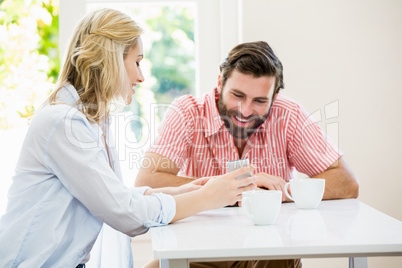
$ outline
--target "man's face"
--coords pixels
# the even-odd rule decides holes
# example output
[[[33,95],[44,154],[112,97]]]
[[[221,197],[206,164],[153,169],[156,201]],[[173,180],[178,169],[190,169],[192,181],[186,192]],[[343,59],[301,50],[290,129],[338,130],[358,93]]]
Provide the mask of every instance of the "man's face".
[[[273,101],[273,95],[275,84],[275,77],[271,76],[253,77],[252,75],[244,74],[236,70],[234,70],[231,75],[226,81],[225,85],[222,89],[222,80],[220,75],[218,81],[218,91],[220,94],[220,98],[218,104],[218,109],[221,117],[224,122],[227,129],[235,139],[247,139],[268,117],[270,107]]]

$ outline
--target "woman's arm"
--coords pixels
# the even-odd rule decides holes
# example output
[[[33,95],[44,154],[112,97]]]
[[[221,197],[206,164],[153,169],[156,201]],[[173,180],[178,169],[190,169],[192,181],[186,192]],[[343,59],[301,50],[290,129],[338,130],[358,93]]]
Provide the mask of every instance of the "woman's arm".
[[[256,186],[254,182],[255,178],[251,177],[237,180],[236,178],[243,174],[254,170],[253,166],[247,166],[224,175],[208,178],[201,178],[180,187],[169,187],[152,189],[148,189],[144,194],[149,194],[161,192],[169,194],[175,194],[180,191],[180,193],[174,196],[176,203],[176,213],[172,221],[176,221],[195,214],[202,211],[212,209],[219,208],[224,206],[233,204],[242,199],[242,192],[256,189]]]
[[[236,179],[241,175],[248,172],[252,172],[254,168],[250,166],[248,166],[223,175],[211,178],[201,189],[194,191],[174,196],[176,203],[176,213],[172,221],[173,222],[190,216],[205,210],[220,208],[229,205],[233,204],[242,199],[242,192],[256,189],[256,185],[254,183],[254,177],[249,177],[242,179]]]

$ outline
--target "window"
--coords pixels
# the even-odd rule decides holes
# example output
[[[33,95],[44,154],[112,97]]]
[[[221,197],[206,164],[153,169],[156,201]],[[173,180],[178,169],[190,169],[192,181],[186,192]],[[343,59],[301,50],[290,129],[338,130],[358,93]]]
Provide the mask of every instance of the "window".
[[[222,1],[208,0],[144,1],[99,1],[60,0],[60,35],[62,44],[68,44],[68,40],[77,21],[89,11],[104,7],[118,9],[132,16],[145,30],[143,35],[144,51],[145,55],[142,66],[146,81],[138,88],[134,96],[135,102],[122,113],[115,116],[114,134],[125,183],[131,185],[141,162],[142,157],[156,133],[159,122],[168,106],[174,98],[187,93],[197,95],[212,90],[217,81],[218,67],[221,60],[221,24],[220,13]],[[230,27],[235,28],[231,20]],[[228,12],[233,9],[223,9]],[[230,4],[237,3],[231,0]],[[229,37],[223,40],[231,40]],[[230,33],[234,31],[224,31]]]
[[[146,2],[147,3],[133,3],[124,2],[120,3],[88,3],[86,9],[88,11],[104,7],[118,9],[132,16],[144,29],[143,40],[145,57],[141,64],[145,78],[145,82],[139,85],[136,89],[136,93],[133,98],[134,103],[126,108],[126,112],[130,112],[137,118],[132,121],[131,129],[135,134],[138,141],[143,140],[144,136],[147,132],[145,128],[150,126],[150,113],[151,105],[155,108],[155,104],[161,104],[156,106],[164,107],[173,101],[177,96],[185,94],[195,94],[196,76],[196,62],[195,43],[194,39],[195,33],[195,18],[196,8],[195,3],[191,2],[176,3],[174,4]],[[163,115],[164,109],[159,109],[153,114],[158,122]]]
[[[193,19],[192,25],[194,33],[192,38],[182,39],[184,30],[180,29],[173,35],[187,44],[191,40],[194,44],[187,46],[187,53],[193,53],[193,59],[188,61],[191,65],[191,74],[187,80],[191,80],[192,86],[182,86],[172,91],[166,100],[163,94],[157,107],[153,106],[146,110],[151,118],[156,118],[155,114],[160,115],[168,105],[162,103],[167,103],[173,98],[175,94],[190,93],[197,95],[210,91],[216,84],[219,63],[230,48],[241,41],[241,30],[239,16],[243,0],[177,0],[173,1],[163,0],[154,1],[150,0],[123,0],[119,1],[91,0],[60,0],[60,1],[50,1],[50,6],[55,8],[55,10],[47,8],[49,12],[57,11],[57,2],[59,2],[59,19],[43,24],[45,27],[59,29],[60,41],[59,50],[62,58],[67,47],[69,39],[77,22],[92,8],[104,6],[109,6],[117,9],[129,5],[135,18],[146,30],[144,37],[144,43],[154,39],[152,31],[147,33],[146,23],[140,20],[147,14],[152,13],[148,10],[136,11],[147,5],[160,5],[162,9],[165,8],[165,13],[171,10],[179,14],[184,13]],[[127,179],[126,183],[131,186],[135,175],[135,169],[140,161],[143,151],[150,140],[150,133],[154,133],[158,123],[151,125],[142,125],[144,129],[148,129],[149,134],[138,133],[138,125],[144,124],[136,114],[135,105],[132,105],[132,110],[128,110],[118,116],[116,120],[119,126],[115,133],[124,144],[118,144],[123,171],[123,176]],[[4,179],[1,184],[0,215],[5,211],[7,193],[19,153],[26,131],[26,120],[23,127],[12,118],[17,117],[21,121],[20,116],[8,113],[6,120],[10,121],[12,126],[5,129],[0,129],[0,136],[4,150],[0,154],[0,158],[5,167],[3,171]],[[158,92],[142,90],[138,89],[137,94],[144,93],[139,102],[144,106],[152,104],[154,98],[158,98]],[[10,8],[10,13],[2,12],[3,18],[11,18],[11,13],[21,13],[19,9]],[[42,52],[50,58],[57,58],[53,46],[52,49]],[[49,15],[43,16],[46,12],[37,13],[40,9],[36,8],[34,14],[41,15],[46,23]],[[35,68],[42,72],[41,66],[43,62],[43,56],[39,64],[34,64]],[[43,91],[37,92],[32,88],[31,93],[37,97]],[[54,35],[36,41],[43,42],[58,35]],[[53,87],[50,85],[37,87],[41,90]],[[151,74],[146,74],[147,84],[152,78]],[[2,7],[11,1],[2,1]],[[1,90],[0,95],[5,94],[7,90]],[[20,96],[15,99],[24,100],[24,96]],[[39,98],[41,104],[45,97]],[[21,82],[17,82],[19,86],[24,86]],[[10,73],[3,70],[3,75]],[[32,70],[24,73],[32,74]],[[18,72],[24,72],[19,67]],[[145,57],[150,60],[149,54]],[[26,25],[34,25],[34,22]],[[29,45],[25,41],[23,45]],[[55,80],[58,72],[55,72]],[[31,6],[27,1],[26,5]]]

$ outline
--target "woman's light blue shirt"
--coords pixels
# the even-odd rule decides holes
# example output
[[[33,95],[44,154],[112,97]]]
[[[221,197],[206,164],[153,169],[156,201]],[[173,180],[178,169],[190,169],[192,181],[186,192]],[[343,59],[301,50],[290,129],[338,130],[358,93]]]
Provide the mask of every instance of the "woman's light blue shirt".
[[[0,222],[0,267],[73,267],[86,261],[104,222],[117,231],[132,237],[145,232],[149,227],[168,224],[175,214],[175,202],[172,196],[161,194],[143,195],[148,187],[128,188],[123,184],[116,150],[110,146],[110,155],[114,170],[110,167],[107,152],[101,140],[102,131],[98,124],[90,123],[85,116],[77,108],[78,94],[70,84],[59,91],[56,105],[46,105],[37,113],[32,121],[23,145],[9,192],[7,210]],[[126,249],[127,259],[131,259],[131,251]]]

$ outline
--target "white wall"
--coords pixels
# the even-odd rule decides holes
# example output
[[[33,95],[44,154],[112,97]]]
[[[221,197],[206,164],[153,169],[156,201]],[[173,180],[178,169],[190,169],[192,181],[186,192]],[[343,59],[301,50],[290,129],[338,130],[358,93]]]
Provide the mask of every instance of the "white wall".
[[[400,104],[402,97],[402,0],[341,0],[335,1],[305,0],[301,1],[291,0],[243,0],[242,11],[243,41],[265,40],[275,49],[284,66],[285,89],[282,93],[296,99],[311,113],[321,111],[323,127],[333,122],[338,131],[331,130],[330,136],[337,140],[346,160],[354,171],[360,182],[360,200],[393,217],[402,220],[402,176],[399,172],[399,166],[402,162],[402,109]],[[369,267],[402,267],[402,258],[395,257],[369,258]],[[347,260],[343,259],[329,260],[305,260],[305,267],[347,267]],[[338,116],[327,120],[323,108],[337,101]]]

